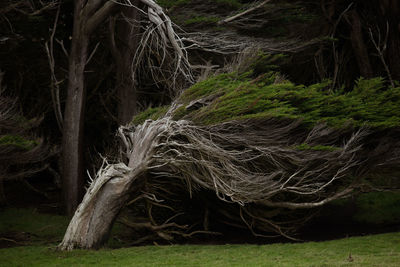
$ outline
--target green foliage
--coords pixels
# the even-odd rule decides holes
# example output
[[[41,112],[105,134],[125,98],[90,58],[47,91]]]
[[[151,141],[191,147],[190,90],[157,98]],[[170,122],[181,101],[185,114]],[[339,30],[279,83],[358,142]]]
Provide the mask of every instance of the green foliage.
[[[327,146],[321,145],[311,146],[307,144],[303,143],[295,147],[295,149],[303,151],[304,150],[321,151],[335,151],[339,149],[338,147],[331,146]]]
[[[257,76],[261,74],[266,73],[270,71],[275,71],[279,70],[280,65],[284,64],[287,60],[287,56],[283,54],[268,54],[261,52],[258,55],[251,66],[253,70],[252,76]]]
[[[301,119],[305,124],[312,126],[321,122],[325,122],[332,127],[342,127],[349,123],[355,126],[367,125],[372,127],[387,128],[400,126],[400,88],[385,88],[383,78],[359,79],[354,89],[350,93],[329,91],[330,81],[326,81],[309,86],[296,85],[281,78],[279,73],[271,71],[252,79],[254,71],[239,75],[235,73],[218,75],[196,84],[184,92],[180,100],[184,106],[194,100],[213,95],[218,96],[207,106],[188,112],[182,108],[177,110],[174,115],[174,119],[184,118],[193,120],[196,124],[213,124],[231,120],[255,119],[275,117],[282,118]]]
[[[191,0],[157,0],[157,3],[161,6],[165,8],[169,8],[186,4],[191,2]]]
[[[136,124],[140,124],[144,122],[145,120],[149,119],[156,120],[164,115],[168,109],[168,106],[160,106],[162,107],[150,108],[139,114],[133,117],[132,123]]]
[[[398,225],[400,222],[400,192],[394,192],[374,192],[362,193],[362,194],[353,196],[352,198],[336,200],[329,204],[326,209],[328,212],[332,210],[345,210],[351,207],[355,210],[351,214],[346,216],[346,220],[352,222],[363,224],[363,225],[368,224],[380,226],[385,225]],[[333,216],[329,212],[329,216]]]
[[[371,192],[373,193],[363,194],[358,197],[356,204],[358,209],[356,213],[353,217],[355,221],[362,223],[379,224],[396,224],[400,223],[400,192]]]
[[[9,145],[17,147],[24,150],[29,150],[33,148],[37,145],[38,145],[38,142],[34,140],[28,140],[18,135],[3,135],[5,136],[0,136],[0,146],[7,146]]]
[[[36,209],[18,209],[13,208],[0,211],[0,242],[2,236],[10,236],[11,240],[13,235],[18,236],[23,236],[24,240],[21,241],[20,245],[30,245],[55,244],[61,241],[67,228],[70,218],[63,216],[51,214],[38,213]],[[107,247],[116,248],[126,244],[123,238],[126,238],[128,229],[124,226],[118,223],[115,223],[112,229],[111,236],[116,237],[117,238],[110,238],[107,244]]]
[[[77,250],[69,252],[61,252],[42,246],[16,247],[0,250],[0,262],[5,266],[91,266],[95,265],[108,266],[230,266],[345,266],[398,266],[400,255],[400,232],[379,235],[355,237],[323,242],[312,242],[292,244],[246,245],[191,245],[169,246],[144,246],[109,250],[111,249],[89,250]],[[348,261],[351,253],[351,262]]]

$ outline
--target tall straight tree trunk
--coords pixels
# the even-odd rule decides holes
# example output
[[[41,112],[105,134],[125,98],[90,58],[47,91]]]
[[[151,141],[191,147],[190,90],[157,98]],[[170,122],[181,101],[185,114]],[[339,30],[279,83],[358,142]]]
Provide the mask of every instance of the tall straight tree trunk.
[[[392,78],[396,80],[400,80],[400,18],[400,4],[398,0],[384,0],[381,4],[385,11],[383,13],[384,17],[387,21],[389,27],[388,46],[388,56],[389,68],[391,72]],[[384,32],[384,30],[381,31]]]
[[[87,54],[89,39],[85,32],[84,22],[84,18],[82,14],[83,1],[76,1],[75,4],[73,33],[72,44],[69,59],[69,70],[68,89],[65,110],[63,128],[62,153],[62,166],[63,188],[63,194],[66,211],[69,216],[72,216],[76,208],[80,202],[83,195],[83,146],[85,100],[85,83],[84,74],[87,58]]]
[[[355,10],[350,12],[351,26],[351,34],[350,32],[351,41],[354,53],[359,67],[360,73],[363,77],[368,78],[372,78],[374,73],[373,72],[372,66],[370,62],[368,51],[363,36],[362,25],[360,17],[357,11]]]
[[[116,85],[119,103],[118,106],[118,124],[123,125],[129,123],[137,112],[137,80],[132,77],[132,59],[133,59],[139,43],[140,27],[132,21],[136,22],[140,21],[140,12],[135,8],[128,9],[124,8],[114,19],[111,23],[110,28],[110,32],[112,52],[114,58],[116,62]],[[132,1],[133,5],[138,6],[140,5],[139,1]]]
[[[86,94],[85,87],[85,67],[88,57],[88,48],[90,36],[99,25],[114,12],[115,2],[111,1],[93,0],[89,1],[83,0],[75,0],[74,20],[71,49],[69,56],[69,68],[68,87],[63,126],[62,155],[62,164],[63,194],[66,211],[69,216],[73,215],[83,196],[83,187],[84,183],[83,174],[83,168],[84,164],[83,153],[84,121]]]
[[[131,73],[132,68],[131,66],[134,55],[138,45],[138,36],[140,33],[140,28],[133,25],[123,20],[122,30],[120,34],[123,46],[122,53],[122,59],[118,68],[118,76],[117,80],[118,86],[119,108],[118,115],[119,123],[123,125],[131,121],[133,116],[137,113],[137,85]],[[138,19],[139,15],[139,10],[130,8],[123,13],[127,18]]]

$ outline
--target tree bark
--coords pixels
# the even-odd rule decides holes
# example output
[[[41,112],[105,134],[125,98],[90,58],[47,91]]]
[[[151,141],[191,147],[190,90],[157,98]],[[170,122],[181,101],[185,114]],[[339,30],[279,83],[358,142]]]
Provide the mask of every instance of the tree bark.
[[[385,32],[387,24],[389,27],[388,45],[388,50],[387,55],[389,67],[393,79],[400,80],[400,19],[399,21],[400,13],[400,4],[398,0],[384,0],[380,1],[382,16],[384,22],[381,28],[381,32]]]
[[[118,109],[118,122],[120,125],[124,125],[130,122],[132,118],[137,112],[137,81],[133,79],[132,70],[132,60],[138,47],[139,41],[140,27],[139,27],[126,19],[138,21],[140,20],[140,14],[138,10],[134,8],[129,8],[121,11],[122,16],[118,15],[110,25],[111,35],[111,43],[112,53],[116,63],[116,85],[119,102]],[[139,5],[138,1],[131,1],[135,6]],[[120,19],[116,24],[115,20],[118,18]],[[116,36],[118,40],[114,40]],[[121,29],[118,32],[117,29]]]
[[[361,76],[368,78],[372,78],[374,74],[370,61],[367,48],[363,37],[361,20],[357,11],[353,10],[350,14],[351,23],[351,32],[350,36],[353,49],[359,68]]]
[[[85,83],[84,74],[87,57],[89,38],[86,34],[85,29],[85,18],[82,11],[83,1],[76,1],[75,3],[73,31],[71,49],[69,59],[69,73],[67,97],[65,108],[62,147],[62,163],[63,195],[66,211],[69,216],[73,215],[77,206],[80,202],[83,194],[83,186],[84,182],[83,175],[83,165],[84,161],[83,154],[84,114],[85,110]]]
[[[153,123],[154,124],[145,125],[132,136],[132,140],[131,152],[128,156],[129,160],[128,166],[122,163],[110,165],[100,171],[86,193],[84,198],[75,213],[68,227],[63,240],[59,246],[60,250],[70,250],[76,248],[80,248],[95,249],[100,247],[107,239],[114,221],[120,211],[126,203],[133,188],[139,193],[141,190],[142,178],[148,170],[148,168],[151,163],[155,148],[154,143],[158,141],[159,135],[163,130],[163,124]]]
[[[128,199],[131,186],[134,181],[139,178],[146,169],[144,165],[137,166],[135,170],[129,169],[125,164],[116,164],[110,168],[100,177],[95,181],[97,184],[89,189],[88,192],[77,210],[69,225],[63,240],[59,247],[62,250],[70,250],[74,248],[78,248],[97,249],[107,241],[113,224],[118,214]]]
[[[104,21],[113,11],[116,4],[111,1],[106,1],[104,4],[102,0],[91,1],[88,3],[84,0],[75,0],[74,20],[71,49],[69,57],[69,68],[68,87],[63,126],[62,155],[62,163],[63,195],[66,211],[69,216],[73,215],[83,195],[83,187],[84,183],[83,172],[84,161],[83,154],[84,120],[86,95],[85,82],[85,68],[88,57],[88,49],[90,36],[100,23]]]

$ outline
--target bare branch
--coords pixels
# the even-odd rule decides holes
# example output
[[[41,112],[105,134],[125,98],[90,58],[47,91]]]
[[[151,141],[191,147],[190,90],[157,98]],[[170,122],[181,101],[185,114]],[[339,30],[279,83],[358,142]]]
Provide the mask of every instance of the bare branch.
[[[63,125],[63,118],[61,110],[60,93],[60,89],[59,85],[64,81],[58,81],[55,74],[55,67],[54,50],[53,46],[55,33],[56,33],[57,25],[61,6],[59,4],[57,11],[53,26],[52,32],[49,41],[45,43],[45,47],[48,58],[51,75],[51,94],[52,98],[53,106],[58,127],[60,131],[62,131]]]
[[[241,17],[253,11],[262,7],[266,4],[272,0],[265,0],[259,4],[240,13],[225,19],[218,22],[219,25],[223,24],[228,23]]]
[[[389,23],[387,22],[386,28],[386,32],[385,37],[383,42],[381,42],[381,37],[380,30],[381,29],[377,28],[378,34],[378,41],[375,40],[373,33],[371,28],[369,28],[369,32],[370,38],[375,47],[375,48],[387,74],[389,81],[392,87],[395,87],[393,79],[389,68],[387,63],[386,62],[385,58],[384,53],[387,47],[387,42],[389,34]]]

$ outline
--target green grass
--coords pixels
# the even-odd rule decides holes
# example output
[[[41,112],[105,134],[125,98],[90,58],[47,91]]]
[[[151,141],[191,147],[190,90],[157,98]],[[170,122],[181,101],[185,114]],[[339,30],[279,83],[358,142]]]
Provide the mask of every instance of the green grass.
[[[19,245],[38,245],[55,244],[61,241],[69,223],[69,219],[65,216],[49,214],[38,213],[36,209],[17,209],[13,208],[0,211],[0,242],[8,240],[10,245],[15,242]],[[116,222],[113,227],[111,236],[117,238],[110,238],[107,244],[108,247],[120,247],[124,245],[127,228]]]
[[[9,233],[25,233],[29,238],[23,241],[23,244],[43,243],[56,242],[61,240],[68,224],[69,220],[65,216],[61,216],[38,213],[35,209],[7,209],[0,212],[0,236]]]
[[[350,207],[354,207],[354,213],[347,215],[346,220],[363,225],[368,225],[373,228],[388,225],[400,225],[400,192],[396,191],[391,192],[387,192],[372,192],[364,193],[345,199],[336,200],[332,202],[325,208],[327,211],[334,210],[345,210]]]
[[[353,217],[356,222],[374,224],[400,223],[400,192],[372,192],[367,194],[363,194],[358,197],[356,202],[358,209]]]
[[[335,151],[339,149],[338,147],[329,146],[321,145],[310,146],[310,145],[304,143],[294,147],[298,150],[304,150],[321,151]]]
[[[30,233],[33,238],[21,246],[0,249],[0,266],[86,266],[90,265],[113,266],[399,266],[400,260],[400,233],[393,233],[350,238],[321,242],[294,243],[261,245],[182,245],[160,246],[148,246],[112,249],[106,248],[96,251],[77,250],[70,252],[60,252],[55,250],[56,245],[61,240],[69,220],[63,216],[41,214],[32,209],[8,209],[0,212],[0,237],[7,232],[21,232]],[[353,261],[348,260],[350,253]]]
[[[80,250],[69,252],[57,252],[52,247],[40,246],[19,247],[0,249],[0,261],[2,266],[85,266],[90,265],[113,266],[399,266],[400,260],[400,233],[392,233],[370,236],[356,237],[324,242],[313,242],[293,244],[247,245],[222,245],[218,246],[202,245],[147,246],[117,249],[103,249],[96,251],[86,251]],[[350,253],[352,261],[348,261]]]

